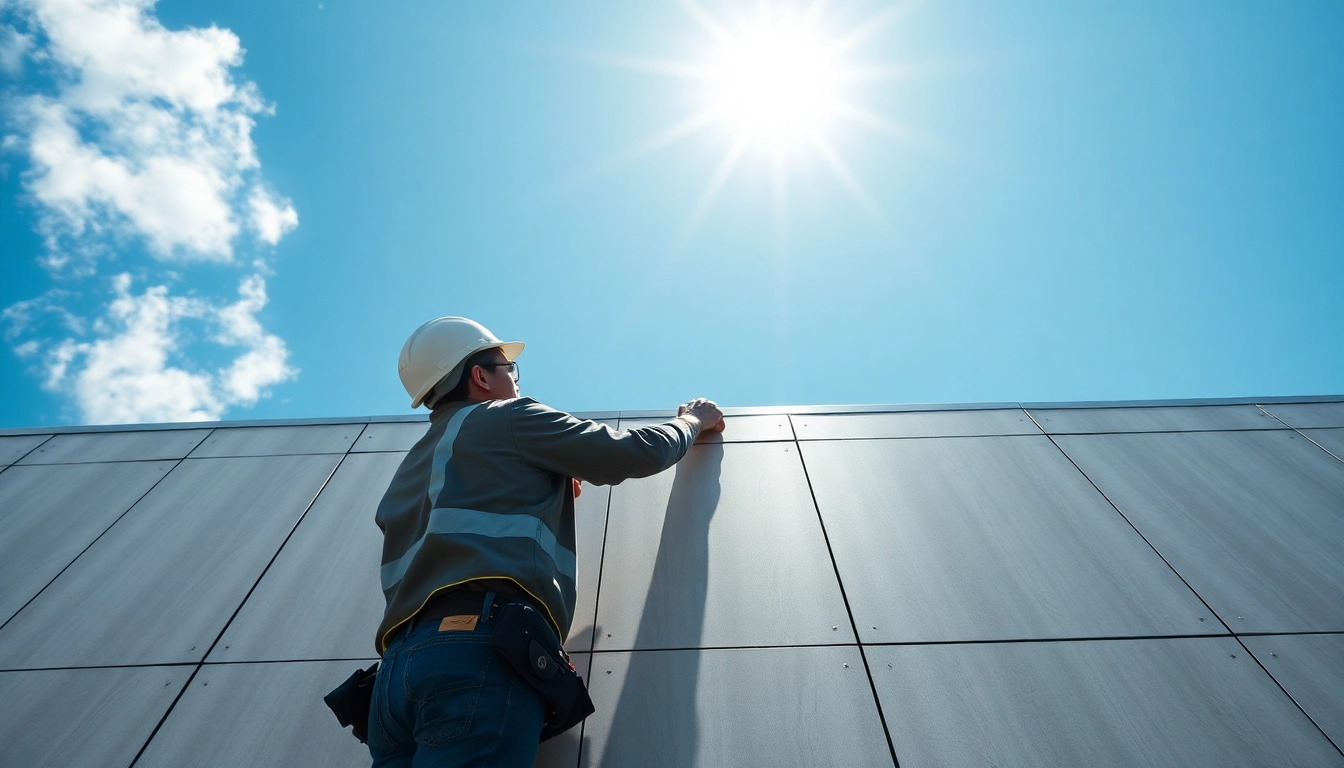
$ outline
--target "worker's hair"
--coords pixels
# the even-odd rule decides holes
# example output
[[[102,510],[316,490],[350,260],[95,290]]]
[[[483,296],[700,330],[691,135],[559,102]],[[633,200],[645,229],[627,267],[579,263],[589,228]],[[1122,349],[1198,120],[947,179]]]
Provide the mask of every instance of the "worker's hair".
[[[438,387],[446,383],[441,381],[427,393],[424,402],[429,404],[431,410],[441,404],[465,400],[470,392],[470,378],[475,366],[504,361],[503,353],[496,347],[490,347],[479,351],[468,357],[463,366],[462,372],[456,385],[444,394],[440,396],[435,393]]]

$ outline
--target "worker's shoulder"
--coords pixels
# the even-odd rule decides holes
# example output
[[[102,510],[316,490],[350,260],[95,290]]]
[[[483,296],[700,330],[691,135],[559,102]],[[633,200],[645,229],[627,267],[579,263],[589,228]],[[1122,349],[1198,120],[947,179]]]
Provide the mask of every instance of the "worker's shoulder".
[[[487,418],[511,418],[519,416],[525,417],[562,418],[570,417],[570,415],[546,405],[530,397],[519,397],[515,398],[486,401],[480,404],[485,407],[478,409]]]

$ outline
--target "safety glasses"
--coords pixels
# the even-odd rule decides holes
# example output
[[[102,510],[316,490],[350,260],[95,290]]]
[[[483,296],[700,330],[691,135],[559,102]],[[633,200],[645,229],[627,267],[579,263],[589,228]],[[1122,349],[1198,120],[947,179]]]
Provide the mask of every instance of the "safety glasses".
[[[516,384],[520,381],[520,372],[516,360],[515,362],[480,364],[478,364],[482,367],[490,368],[507,367],[509,374]]]

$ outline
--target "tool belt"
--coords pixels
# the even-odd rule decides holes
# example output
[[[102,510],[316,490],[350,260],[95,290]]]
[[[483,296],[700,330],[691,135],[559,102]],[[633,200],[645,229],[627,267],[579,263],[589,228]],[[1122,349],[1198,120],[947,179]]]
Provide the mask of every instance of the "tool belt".
[[[544,741],[569,729],[595,711],[585,686],[552,628],[540,612],[527,602],[486,592],[454,590],[434,598],[411,618],[403,632],[408,633],[420,625],[447,616],[481,612],[488,596],[494,596],[490,616],[496,623],[489,640],[489,646],[541,695],[547,706],[547,717],[539,738]],[[380,664],[376,663],[366,670],[358,670],[323,699],[343,727],[350,726],[355,737],[365,743],[374,682]]]

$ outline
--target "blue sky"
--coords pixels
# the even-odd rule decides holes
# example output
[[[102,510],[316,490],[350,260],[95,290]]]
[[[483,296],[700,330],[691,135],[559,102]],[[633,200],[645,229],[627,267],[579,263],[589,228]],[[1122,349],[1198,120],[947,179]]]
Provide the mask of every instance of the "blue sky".
[[[1344,6],[1336,2],[1130,4],[826,3],[808,32],[824,44],[865,29],[836,59],[855,77],[836,93],[864,119],[832,115],[814,128],[840,165],[807,140],[776,150],[760,135],[745,137],[724,174],[742,124],[724,115],[669,141],[666,132],[714,104],[704,71],[725,48],[702,21],[714,18],[739,42],[758,30],[757,3],[395,4],[216,2],[123,3],[124,28],[42,0],[0,3],[0,72],[5,105],[0,208],[6,347],[0,354],[0,426],[191,418],[276,418],[406,413],[394,363],[404,338],[424,319],[463,314],[527,345],[521,390],[564,410],[660,408],[700,395],[731,405],[1141,399],[1344,394]],[[804,6],[775,3],[772,18],[789,20]]]

